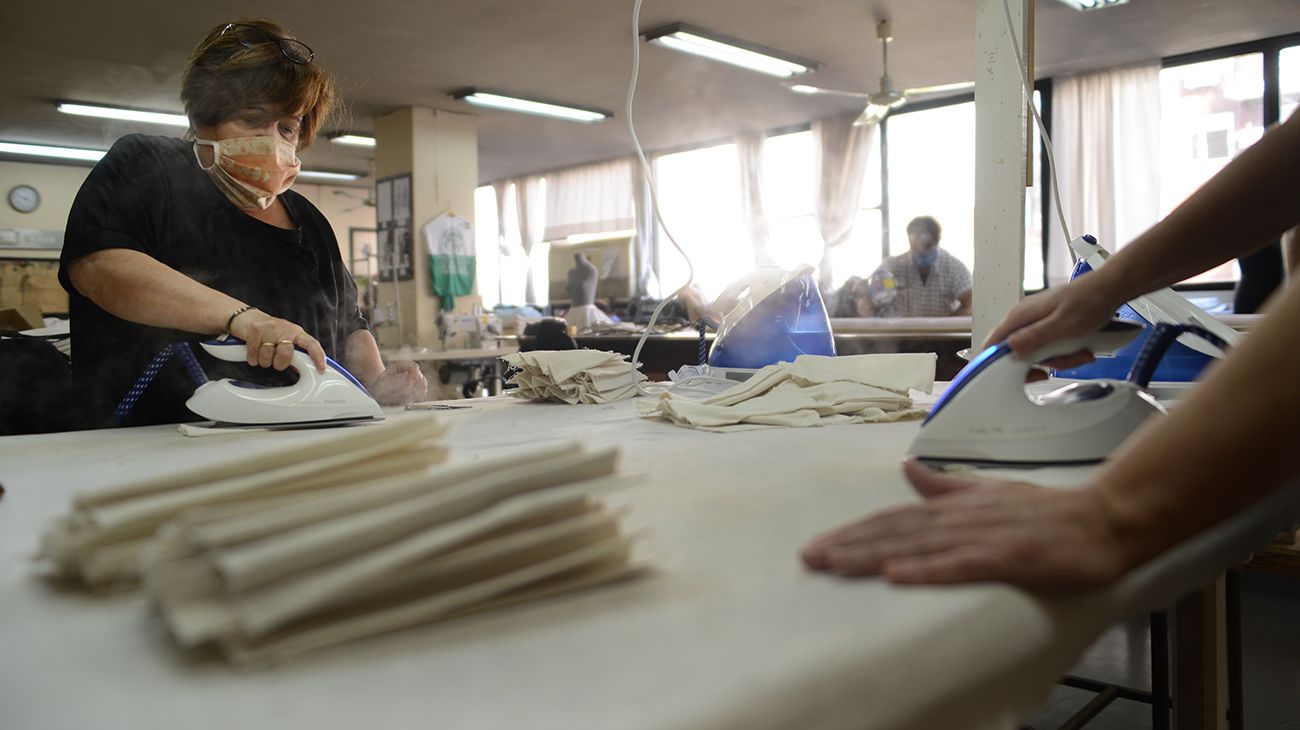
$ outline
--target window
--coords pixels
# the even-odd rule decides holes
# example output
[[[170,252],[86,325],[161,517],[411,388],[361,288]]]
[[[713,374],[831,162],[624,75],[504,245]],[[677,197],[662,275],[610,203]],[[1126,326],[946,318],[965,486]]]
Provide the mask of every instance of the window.
[[[1242,151],[1261,138],[1264,131],[1264,109],[1263,54],[1252,53],[1163,68],[1160,74],[1161,96],[1161,170],[1160,214],[1163,218]],[[1186,283],[1231,282],[1240,278],[1236,262],[1231,261],[1189,279]]]
[[[961,102],[922,110],[895,114],[888,117],[889,230],[889,255],[896,255],[909,250],[906,228],[908,222],[919,215],[931,215],[939,221],[943,229],[941,245],[974,271],[975,139],[975,102]],[[1026,290],[1041,289],[1043,282],[1041,180],[1041,138],[1033,119],[1028,119],[1032,134],[1033,163],[1032,184],[1025,192],[1025,260],[1023,285]],[[1034,102],[1041,110],[1042,94],[1035,90]]]
[[[1279,58],[1280,105],[1281,109],[1280,119],[1284,121],[1290,117],[1300,105],[1300,46],[1291,46],[1280,51]]]
[[[478,187],[475,191],[474,202],[476,269],[476,288],[482,299],[484,309],[491,309],[503,301],[502,292],[501,262],[502,258],[500,232],[498,226],[496,191],[491,185]]]
[[[738,153],[733,143],[661,156],[654,162],[660,209],[666,226],[690,258],[695,270],[695,281],[709,301],[717,297],[725,286],[754,267],[754,259],[747,232],[742,224]],[[658,276],[664,296],[686,283],[688,272],[687,264],[660,230]]]
[[[765,141],[763,155],[763,203],[770,230],[770,253],[778,266],[789,269],[805,263],[816,267],[825,248],[814,210],[816,150],[811,130],[772,136]],[[838,289],[851,275],[866,276],[879,265],[881,248],[880,135],[873,135],[873,146],[868,158],[857,217],[849,240],[832,250],[832,286]]]

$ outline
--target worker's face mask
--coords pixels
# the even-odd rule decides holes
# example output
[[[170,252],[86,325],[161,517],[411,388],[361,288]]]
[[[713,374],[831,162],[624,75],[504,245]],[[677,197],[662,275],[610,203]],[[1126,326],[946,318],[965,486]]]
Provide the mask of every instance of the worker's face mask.
[[[294,146],[285,140],[267,135],[214,140],[196,139],[194,150],[200,167],[211,175],[218,187],[232,203],[243,210],[264,210],[272,204],[277,196],[287,190],[297,177],[301,165]],[[213,151],[213,164],[205,166],[199,154],[199,146],[210,146]]]
[[[912,258],[915,265],[920,268],[929,268],[937,261],[938,255],[938,247],[926,250],[912,253]]]

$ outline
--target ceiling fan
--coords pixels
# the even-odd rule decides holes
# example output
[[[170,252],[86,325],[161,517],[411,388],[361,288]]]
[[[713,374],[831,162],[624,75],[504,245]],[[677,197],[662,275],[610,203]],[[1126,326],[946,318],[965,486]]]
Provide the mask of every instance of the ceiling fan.
[[[964,90],[974,86],[974,82],[966,82],[911,88],[899,91],[895,87],[888,71],[888,50],[892,37],[892,26],[890,20],[882,20],[876,25],[877,37],[881,42],[883,62],[883,68],[878,90],[874,92],[859,92],[830,89],[803,84],[786,84],[790,89],[798,93],[813,95],[835,95],[866,99],[867,104],[855,122],[856,125],[879,123],[891,110],[901,107],[908,102],[908,97]]]
[[[372,187],[363,197],[358,195],[351,191],[337,190],[333,190],[333,194],[343,196],[360,202],[349,207],[340,212],[348,212],[363,207],[376,207],[375,195]]]

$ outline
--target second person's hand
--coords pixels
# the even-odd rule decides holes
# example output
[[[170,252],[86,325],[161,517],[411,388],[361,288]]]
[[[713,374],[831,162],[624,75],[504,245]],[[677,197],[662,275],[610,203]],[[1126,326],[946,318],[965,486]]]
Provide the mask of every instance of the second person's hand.
[[[1097,331],[1113,316],[1118,306],[1098,274],[1089,274],[1063,286],[1047,290],[1029,297],[1013,307],[1001,323],[991,331],[986,341],[986,347],[1007,340],[1013,351],[1019,354],[1032,353],[1058,340],[1085,335]],[[1092,361],[1093,355],[1085,350],[1055,358],[1045,363],[1056,368],[1076,367]]]

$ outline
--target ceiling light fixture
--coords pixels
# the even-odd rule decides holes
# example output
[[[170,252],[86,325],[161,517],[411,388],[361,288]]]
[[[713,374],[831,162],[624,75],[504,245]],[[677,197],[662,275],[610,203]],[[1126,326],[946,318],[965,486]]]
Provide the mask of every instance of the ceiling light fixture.
[[[104,156],[106,150],[101,150],[10,142],[0,142],[0,154],[8,154],[85,161],[97,161]]]
[[[83,104],[72,102],[58,102],[55,107],[61,112],[76,115],[121,120],[134,121],[165,125],[189,127],[189,119],[183,114],[179,114],[115,107]]]
[[[368,136],[353,134],[342,134],[329,138],[332,143],[350,146],[372,148],[376,147],[376,138]]]
[[[1084,11],[1095,10],[1122,4],[1126,4],[1129,0],[1059,0],[1078,11]]]
[[[363,175],[358,173],[329,171],[303,170],[298,173],[298,179],[311,179],[327,181],[353,181],[361,179]]]
[[[579,107],[517,96],[500,92],[471,88],[467,88],[450,93],[451,97],[478,106],[556,118],[586,123],[598,123],[614,115],[610,112],[591,108]]]
[[[822,65],[817,62],[753,43],[729,37],[683,23],[674,23],[641,34],[646,41],[777,77],[786,78],[814,71]]]

